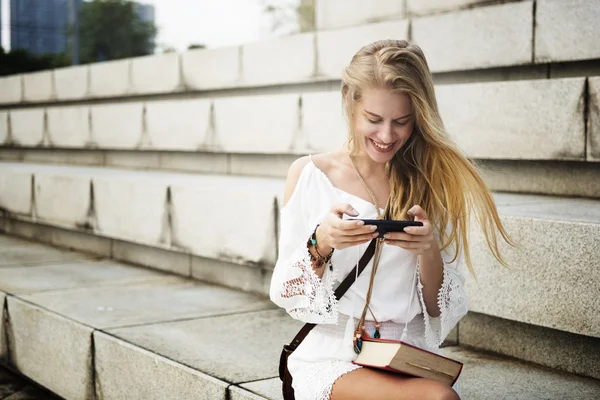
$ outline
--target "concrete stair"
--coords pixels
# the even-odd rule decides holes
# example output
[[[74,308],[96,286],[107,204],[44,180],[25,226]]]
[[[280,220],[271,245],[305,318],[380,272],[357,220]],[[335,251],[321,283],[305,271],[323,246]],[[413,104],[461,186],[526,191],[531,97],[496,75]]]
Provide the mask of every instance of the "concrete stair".
[[[277,376],[277,363],[281,345],[292,337],[302,324],[293,320],[263,297],[105,259],[92,259],[89,255],[62,250],[8,236],[0,236],[0,302],[3,306],[0,336],[0,360],[62,397],[70,399],[280,399],[280,382]],[[444,353],[466,363],[461,386],[463,399],[594,399],[600,391],[600,381],[544,368],[510,359],[454,346],[445,348]]]
[[[0,183],[11,196],[0,196],[0,204],[4,212],[0,227],[5,232],[67,248],[76,249],[206,282],[263,295],[267,294],[276,254],[277,231],[283,179],[151,171],[137,171],[112,168],[67,166],[24,163],[0,163]],[[495,193],[495,199],[504,223],[520,247],[502,249],[511,268],[506,269],[498,265],[488,252],[483,238],[475,226],[472,235],[472,253],[477,279],[467,276],[470,313],[449,336],[447,343],[467,345],[480,350],[500,353],[563,371],[600,379],[600,361],[597,356],[600,345],[597,289],[600,285],[596,264],[600,256],[600,200],[519,194]],[[35,250],[27,250],[27,257],[35,257]],[[520,333],[516,335],[507,334],[508,327]]]
[[[463,389],[464,398],[593,398],[600,376],[600,275],[597,270],[600,253],[600,31],[600,9],[594,0],[491,1],[487,0],[415,0],[399,1],[321,0],[317,2],[317,31],[237,46],[144,57],[0,78],[0,231],[13,236],[0,236],[0,302],[4,302],[0,341],[0,359],[66,398],[171,398],[176,391],[183,398],[279,398],[279,381],[274,377],[279,345],[289,339],[299,325],[265,301],[275,260],[283,180],[292,161],[300,155],[336,150],[346,138],[339,91],[341,70],[360,46],[381,38],[408,38],[424,48],[433,75],[439,108],[449,134],[481,168],[487,184],[494,193],[504,223],[520,247],[502,249],[511,268],[501,268],[490,255],[475,228],[471,240],[473,260],[479,279],[467,278],[470,311],[446,340],[447,352],[467,361]],[[79,253],[17,240],[17,236]]]

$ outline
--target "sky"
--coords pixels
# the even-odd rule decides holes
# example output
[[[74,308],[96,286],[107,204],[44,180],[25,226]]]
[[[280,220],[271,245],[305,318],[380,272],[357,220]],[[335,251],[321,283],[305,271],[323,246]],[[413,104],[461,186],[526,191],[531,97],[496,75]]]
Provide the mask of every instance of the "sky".
[[[233,45],[261,40],[269,36],[269,20],[267,15],[263,12],[264,4],[263,0],[140,0],[141,3],[151,4],[155,6],[155,18],[159,31],[157,43],[160,47],[171,47],[180,51],[185,50],[192,43],[205,45],[209,47],[217,47]]]
[[[191,44],[203,44],[209,47],[218,47],[241,44],[264,39],[271,36],[269,18],[263,11],[266,0],[137,0],[142,3],[155,5],[155,22],[159,29],[156,52],[161,52],[166,48],[173,48],[179,51],[183,51]],[[8,0],[0,0],[0,7],[4,7],[2,14],[7,20]],[[3,31],[0,40],[8,48],[8,32]],[[291,0],[270,0],[271,3],[289,3]]]

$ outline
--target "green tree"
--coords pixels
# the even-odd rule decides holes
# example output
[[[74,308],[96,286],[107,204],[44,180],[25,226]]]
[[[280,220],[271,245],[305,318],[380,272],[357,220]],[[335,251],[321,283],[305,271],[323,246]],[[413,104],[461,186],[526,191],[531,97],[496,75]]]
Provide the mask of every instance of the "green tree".
[[[49,69],[67,66],[71,64],[70,58],[65,54],[52,54],[36,55],[24,49],[16,49],[6,53],[1,46],[0,49],[0,76],[22,73],[32,72]]]
[[[83,2],[80,12],[80,57],[82,63],[121,59],[152,54],[155,46],[154,40],[158,30],[154,24],[142,20],[136,11],[136,6],[133,2],[126,0],[93,0],[88,2]]]

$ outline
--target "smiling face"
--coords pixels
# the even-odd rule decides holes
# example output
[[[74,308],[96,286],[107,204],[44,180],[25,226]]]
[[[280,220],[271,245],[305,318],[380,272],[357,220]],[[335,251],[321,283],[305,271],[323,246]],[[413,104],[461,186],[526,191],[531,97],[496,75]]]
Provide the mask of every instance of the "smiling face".
[[[354,124],[355,140],[360,143],[360,148],[367,153],[372,160],[379,163],[389,162],[397,151],[408,141],[412,133],[414,125],[412,102],[408,95],[394,92],[390,90],[369,88],[364,90],[362,97],[355,105],[354,116]]]

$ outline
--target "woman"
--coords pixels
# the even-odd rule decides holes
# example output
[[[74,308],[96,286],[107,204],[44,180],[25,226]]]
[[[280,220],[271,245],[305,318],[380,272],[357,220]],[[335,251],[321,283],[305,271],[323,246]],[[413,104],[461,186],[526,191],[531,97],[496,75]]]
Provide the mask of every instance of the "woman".
[[[435,352],[449,332],[467,312],[463,270],[465,263],[473,273],[467,241],[471,209],[482,228],[492,253],[503,264],[498,248],[497,232],[510,244],[509,238],[501,223],[491,195],[473,166],[447,136],[438,111],[432,78],[423,53],[419,47],[405,41],[385,40],[365,46],[353,58],[342,77],[342,95],[349,128],[349,139],[345,148],[335,152],[300,158],[289,169],[281,215],[281,231],[278,260],[272,278],[270,294],[272,300],[297,319],[318,324],[289,358],[288,364],[297,400],[408,399],[458,399],[458,394],[450,386],[431,380],[396,375],[354,365],[356,334],[401,340]],[[340,300],[336,301],[333,291],[357,263],[370,241],[376,237],[379,243],[375,255],[365,270]],[[389,233],[379,239],[374,226],[353,219],[385,219],[422,221],[423,226],[406,228],[405,232]]]

